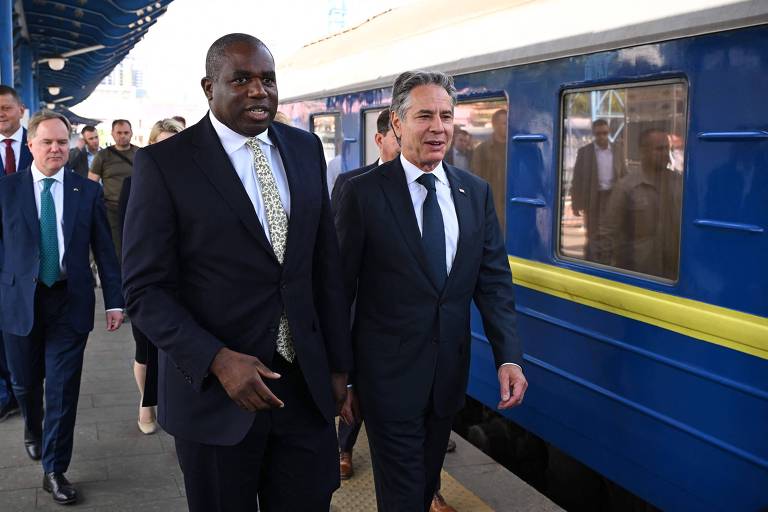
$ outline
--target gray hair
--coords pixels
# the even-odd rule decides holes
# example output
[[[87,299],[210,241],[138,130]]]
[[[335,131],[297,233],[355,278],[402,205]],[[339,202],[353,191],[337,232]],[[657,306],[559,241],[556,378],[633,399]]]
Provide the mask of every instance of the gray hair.
[[[452,105],[456,105],[457,94],[452,77],[442,72],[418,71],[407,71],[400,74],[396,79],[393,85],[392,100],[390,110],[396,113],[398,118],[403,119],[407,111],[410,107],[410,93],[416,87],[424,85],[436,85],[442,87],[447,92],[451,99]]]
[[[41,123],[48,120],[57,119],[63,123],[67,129],[68,135],[71,131],[71,124],[65,116],[59,113],[49,110],[44,109],[34,114],[29,120],[27,129],[28,133],[28,138],[31,139],[35,137],[38,128]]]

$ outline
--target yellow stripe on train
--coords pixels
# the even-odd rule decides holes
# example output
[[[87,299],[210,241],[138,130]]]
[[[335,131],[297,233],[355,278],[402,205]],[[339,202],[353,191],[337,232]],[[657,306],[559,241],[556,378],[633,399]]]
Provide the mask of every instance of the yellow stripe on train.
[[[509,260],[515,284],[564,299],[660,327],[675,332],[759,357],[768,360],[768,318],[739,312],[705,303],[648,290],[634,286],[584,274],[555,266],[510,256]]]

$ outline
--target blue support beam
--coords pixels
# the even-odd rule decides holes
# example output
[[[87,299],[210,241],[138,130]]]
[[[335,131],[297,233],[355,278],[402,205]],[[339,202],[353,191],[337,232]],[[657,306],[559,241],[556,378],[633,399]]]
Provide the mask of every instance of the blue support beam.
[[[31,115],[36,109],[34,94],[33,65],[32,51],[28,43],[24,42],[19,46],[20,80],[21,86],[19,92],[22,98],[24,104],[29,110]]]
[[[13,27],[13,0],[0,0],[0,83],[13,87],[14,85],[14,68]]]

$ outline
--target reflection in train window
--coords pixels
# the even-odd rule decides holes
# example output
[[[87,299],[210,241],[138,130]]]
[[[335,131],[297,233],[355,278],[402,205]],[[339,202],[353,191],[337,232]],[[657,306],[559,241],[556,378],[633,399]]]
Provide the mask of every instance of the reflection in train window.
[[[363,162],[361,162],[361,167],[369,165],[377,161],[379,157],[379,149],[375,142],[375,135],[377,132],[377,120],[381,111],[385,109],[371,109],[364,112],[364,146],[365,156]]]
[[[561,209],[559,254],[565,256],[675,281],[678,275],[686,121],[687,85],[682,82],[663,82],[659,83],[566,92],[563,96]]]
[[[340,115],[336,114],[317,114],[312,116],[312,131],[320,138],[327,166],[327,182],[329,194],[330,194],[336,179],[342,170],[341,153],[341,148],[342,134],[340,128]]]
[[[498,218],[502,228],[502,233],[505,233],[506,204],[507,112],[507,104],[505,100],[490,99],[481,101],[463,102],[456,105],[454,115],[454,130],[452,146],[446,153],[445,162],[474,173],[490,183]]]

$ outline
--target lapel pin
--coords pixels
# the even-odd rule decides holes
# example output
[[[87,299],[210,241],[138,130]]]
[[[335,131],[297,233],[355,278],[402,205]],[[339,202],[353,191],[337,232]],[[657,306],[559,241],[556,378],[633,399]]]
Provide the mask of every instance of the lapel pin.
[[[78,192],[79,192],[79,188],[73,188],[73,191]]]
[[[458,188],[459,192],[463,194],[466,194],[465,190],[462,188]]]

